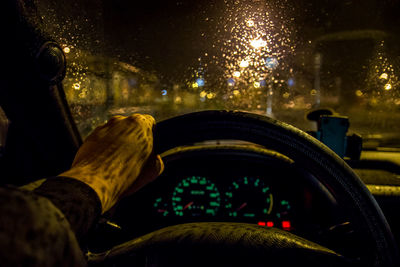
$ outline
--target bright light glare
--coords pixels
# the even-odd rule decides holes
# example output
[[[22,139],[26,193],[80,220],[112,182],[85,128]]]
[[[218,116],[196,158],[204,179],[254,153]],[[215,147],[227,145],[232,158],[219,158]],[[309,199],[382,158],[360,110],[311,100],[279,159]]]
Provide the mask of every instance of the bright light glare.
[[[240,78],[241,74],[239,71],[235,71],[234,73],[233,71],[233,76],[238,78],[239,76]]]
[[[200,88],[201,87],[204,86],[205,82],[204,79],[200,78],[199,78],[195,80],[197,81],[196,82]]]
[[[250,41],[250,45],[255,48],[258,49],[266,46],[267,44],[267,42],[260,38],[261,39],[255,39]]]
[[[260,88],[260,82],[254,82],[254,84],[253,84],[255,88]]]
[[[254,25],[254,21],[250,19],[251,20],[247,20],[246,23],[246,25],[249,27],[253,27]]]
[[[249,62],[246,60],[242,60],[239,65],[241,68],[245,68],[249,66]]]
[[[66,47],[63,49],[64,53],[68,54],[70,52],[70,48],[68,47]]]
[[[387,80],[388,78],[388,74],[386,73],[382,73],[379,78],[379,79],[383,79]]]
[[[208,93],[207,96],[208,99],[211,99],[215,97],[215,94],[213,93]]]
[[[392,85],[389,83],[387,83],[384,88],[386,89],[384,90],[391,90],[392,89]]]

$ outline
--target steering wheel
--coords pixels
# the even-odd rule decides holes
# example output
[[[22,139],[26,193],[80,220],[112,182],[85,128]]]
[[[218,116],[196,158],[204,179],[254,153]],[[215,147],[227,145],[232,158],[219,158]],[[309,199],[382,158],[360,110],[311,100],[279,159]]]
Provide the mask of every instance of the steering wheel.
[[[369,191],[349,166],[332,151],[320,142],[297,128],[271,118],[255,114],[233,111],[203,111],[184,115],[161,121],[156,125],[154,137],[156,153],[160,154],[173,148],[207,140],[235,139],[252,142],[278,152],[293,160],[306,171],[310,173],[328,188],[339,204],[347,206],[366,242],[364,261],[354,262],[329,249],[285,231],[240,223],[193,223],[167,227],[120,245],[104,253],[89,255],[89,263],[93,265],[113,263],[113,266],[130,261],[140,262],[147,266],[202,266],[206,265],[219,266],[290,266],[297,264],[304,266],[354,266],[358,264],[373,266],[399,266],[397,247],[384,215]]]

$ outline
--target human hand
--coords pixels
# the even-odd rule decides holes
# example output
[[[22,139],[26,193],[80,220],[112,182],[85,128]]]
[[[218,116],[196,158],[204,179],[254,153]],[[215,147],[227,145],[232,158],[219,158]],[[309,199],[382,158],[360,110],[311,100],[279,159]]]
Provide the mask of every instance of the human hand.
[[[113,117],[105,124],[98,127],[89,135],[80,148],[77,153],[73,163],[71,169],[59,175],[77,179],[87,184],[95,190],[101,202],[103,213],[110,209],[121,197],[135,192],[148,183],[153,180],[163,171],[164,165],[159,155],[155,155],[153,151],[153,134],[152,130],[156,120],[150,115],[134,114],[128,117],[120,116]]]

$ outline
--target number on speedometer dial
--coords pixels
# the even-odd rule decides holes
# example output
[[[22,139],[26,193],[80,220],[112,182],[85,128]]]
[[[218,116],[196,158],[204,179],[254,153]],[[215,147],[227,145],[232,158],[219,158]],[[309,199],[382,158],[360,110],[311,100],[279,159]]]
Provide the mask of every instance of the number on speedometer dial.
[[[187,216],[191,217],[204,216],[215,216],[219,209],[221,200],[220,198],[220,194],[217,188],[214,183],[213,183],[205,177],[195,176],[191,176],[193,177],[188,177],[180,181],[174,190],[172,198],[172,205],[174,213],[178,216]]]
[[[268,217],[272,210],[273,206],[273,196],[269,187],[263,181],[258,178],[250,177],[242,177],[235,180],[225,193],[225,207],[227,211],[227,215],[231,217],[250,219],[259,219]]]

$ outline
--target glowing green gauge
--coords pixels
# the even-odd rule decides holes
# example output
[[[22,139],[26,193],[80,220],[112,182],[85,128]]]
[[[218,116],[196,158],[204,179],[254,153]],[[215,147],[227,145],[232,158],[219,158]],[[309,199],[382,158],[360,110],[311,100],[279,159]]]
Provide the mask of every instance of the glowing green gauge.
[[[275,216],[279,219],[286,219],[288,218],[290,214],[291,206],[289,202],[290,201],[284,200],[279,200],[278,202],[277,200],[275,211],[274,210]]]
[[[228,216],[249,220],[258,220],[270,217],[274,203],[272,194],[269,186],[266,185],[261,179],[252,177],[241,177],[233,182],[226,192],[224,197],[225,201],[224,205]]]
[[[204,216],[215,216],[219,210],[221,201],[219,192],[214,183],[213,183],[205,177],[194,176],[188,177],[180,181],[173,191],[172,201],[172,205],[173,211],[177,216],[187,216],[191,217]]]
[[[161,216],[166,217],[169,215],[169,208],[167,202],[163,201],[163,198],[159,197],[160,198],[155,199],[153,206],[154,210],[155,210],[156,214]]]

